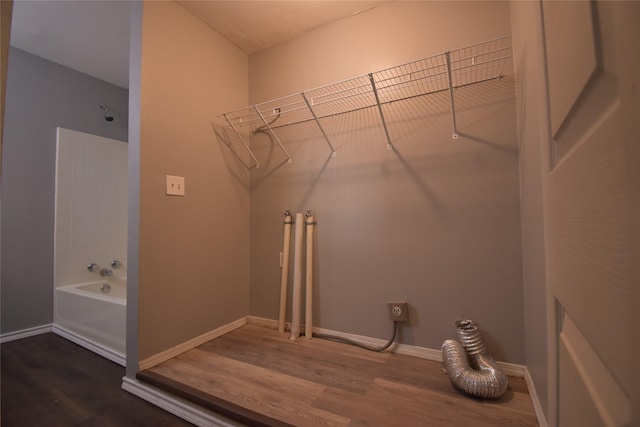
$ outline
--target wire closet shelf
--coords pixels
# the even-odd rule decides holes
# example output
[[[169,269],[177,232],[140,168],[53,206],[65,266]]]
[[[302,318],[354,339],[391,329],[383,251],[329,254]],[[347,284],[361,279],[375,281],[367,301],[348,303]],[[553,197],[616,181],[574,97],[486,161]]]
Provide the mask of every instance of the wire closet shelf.
[[[376,108],[387,140],[387,149],[393,148],[382,106],[391,103],[444,91],[449,91],[453,140],[459,138],[456,122],[454,89],[461,87],[503,77],[511,54],[511,36],[505,36],[401,65],[298,93],[222,114],[215,119],[213,125],[216,135],[229,146],[235,141],[241,143],[249,155],[248,161],[238,157],[247,169],[260,168],[259,161],[250,149],[248,141],[249,135],[268,132],[291,163],[291,157],[275,132],[280,127],[314,121],[334,157],[335,150],[321,123],[323,119],[368,108]]]

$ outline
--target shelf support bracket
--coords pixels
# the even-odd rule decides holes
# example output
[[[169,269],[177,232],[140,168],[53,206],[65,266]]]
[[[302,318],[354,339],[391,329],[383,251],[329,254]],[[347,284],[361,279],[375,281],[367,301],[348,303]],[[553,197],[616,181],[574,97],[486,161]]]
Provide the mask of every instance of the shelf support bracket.
[[[255,168],[259,168],[260,166],[259,162],[240,133],[228,117],[227,114],[223,114],[223,116],[229,125],[233,130],[237,137],[245,148],[255,163]],[[253,169],[250,165],[245,164],[246,169]],[[234,152],[240,161],[244,163],[244,161]],[[233,149],[230,150],[233,152]]]
[[[313,117],[313,118],[321,132],[324,138],[329,146],[331,150],[331,157],[335,157],[336,153],[335,150],[330,141],[319,121],[309,101],[304,93],[301,93],[301,95]]]
[[[458,139],[458,134],[457,129],[455,112],[454,91],[453,83],[452,79],[451,66],[450,51],[445,52],[447,69],[448,82],[448,86],[450,97],[450,102],[452,122],[452,139]]]
[[[278,144],[283,152],[286,156],[288,158],[287,163],[292,163],[292,159],[291,157],[277,136],[266,120],[262,114],[259,110],[257,106],[254,106],[253,108],[261,119],[265,126]]]
[[[387,140],[387,149],[392,150],[393,148],[384,116],[379,97],[375,83],[374,76],[373,78],[373,73],[369,73],[369,77],[374,95],[381,119]]]

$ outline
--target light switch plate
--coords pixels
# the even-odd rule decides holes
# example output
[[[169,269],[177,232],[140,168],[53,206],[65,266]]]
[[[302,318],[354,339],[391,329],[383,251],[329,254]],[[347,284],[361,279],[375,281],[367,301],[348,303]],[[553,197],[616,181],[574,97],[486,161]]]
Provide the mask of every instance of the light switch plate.
[[[185,181],[184,177],[170,175],[166,175],[166,195],[183,196],[185,195]]]

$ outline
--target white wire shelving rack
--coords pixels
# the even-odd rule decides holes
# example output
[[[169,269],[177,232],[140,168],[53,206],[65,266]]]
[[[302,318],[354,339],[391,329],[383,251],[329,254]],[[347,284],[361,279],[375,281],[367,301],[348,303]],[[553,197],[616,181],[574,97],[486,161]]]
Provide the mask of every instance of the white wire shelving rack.
[[[248,139],[251,134],[269,133],[291,163],[292,158],[276,134],[278,127],[314,122],[331,151],[331,157],[336,154],[331,141],[322,125],[322,119],[368,108],[376,108],[385,134],[388,149],[394,149],[384,114],[383,105],[445,91],[449,93],[453,140],[458,138],[455,104],[455,89],[461,87],[503,77],[511,55],[511,36],[505,36],[401,65],[258,104],[222,114],[212,123],[217,136],[229,146],[235,141],[241,143],[248,153],[247,161],[238,156],[247,169],[260,168],[260,163],[250,148]]]

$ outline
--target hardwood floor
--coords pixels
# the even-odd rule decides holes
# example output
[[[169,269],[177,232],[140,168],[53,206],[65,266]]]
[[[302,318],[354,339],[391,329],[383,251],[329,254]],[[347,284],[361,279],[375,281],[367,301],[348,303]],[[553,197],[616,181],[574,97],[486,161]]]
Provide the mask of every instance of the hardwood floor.
[[[124,368],[54,334],[50,333],[1,344],[1,383],[1,425],[5,427],[58,426],[63,427],[154,426],[190,426],[192,425],[136,397],[121,389],[121,382],[124,375]]]
[[[347,345],[319,339],[292,341],[273,330],[253,325],[247,325],[139,374],[139,378],[249,425],[270,426],[439,426],[538,426],[524,379],[509,377],[510,386],[503,396],[495,400],[469,398],[453,388],[440,363],[403,355],[371,352]]]

